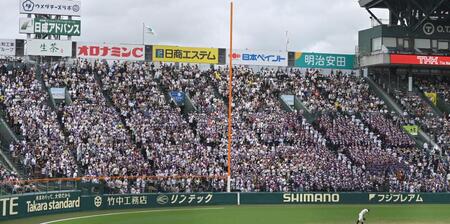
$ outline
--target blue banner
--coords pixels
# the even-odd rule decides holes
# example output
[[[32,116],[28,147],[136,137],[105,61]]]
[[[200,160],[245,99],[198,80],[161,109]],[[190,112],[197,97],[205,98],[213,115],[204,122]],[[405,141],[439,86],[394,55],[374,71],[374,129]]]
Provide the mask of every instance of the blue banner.
[[[184,105],[185,99],[185,93],[178,91],[171,91],[170,94],[171,98],[175,101],[176,104],[180,106],[183,105]]]

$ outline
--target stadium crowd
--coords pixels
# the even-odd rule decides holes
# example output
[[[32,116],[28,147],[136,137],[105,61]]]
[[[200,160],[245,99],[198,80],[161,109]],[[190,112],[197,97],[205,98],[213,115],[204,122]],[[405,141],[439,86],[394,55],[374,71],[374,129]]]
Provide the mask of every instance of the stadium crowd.
[[[383,140],[382,147],[391,152],[393,156],[397,158],[404,168],[401,172],[397,172],[390,177],[390,182],[391,191],[402,191],[406,192],[425,191],[431,192],[442,191],[447,191],[447,186],[446,173],[448,173],[448,156],[446,151],[443,155],[433,152],[429,152],[422,148],[418,148],[413,140],[400,128],[401,120],[397,115],[386,113],[365,113],[362,118],[372,130]],[[406,176],[404,172],[408,173]]]
[[[233,108],[235,126],[233,132],[235,137],[234,144],[233,160],[235,177],[233,186],[236,190],[249,191],[350,191],[371,189],[371,178],[359,178],[368,176],[360,168],[353,166],[349,159],[343,154],[334,154],[326,148],[326,139],[307,122],[299,112],[284,112],[278,99],[280,92],[277,84],[277,76],[284,72],[267,69],[263,69],[258,72],[253,72],[250,68],[238,67],[235,71],[233,82],[234,93]],[[227,93],[227,78],[215,79],[219,93],[225,98]],[[224,74],[228,73],[225,69]]]
[[[436,114],[431,107],[431,105],[426,102],[416,93],[412,92],[408,92],[402,89],[396,89],[394,93],[395,94],[395,98],[399,103],[404,111],[403,118],[403,124],[417,125],[424,131],[429,134],[434,141],[437,145],[432,147],[427,145],[424,146],[426,149],[443,151],[448,151],[450,144],[450,119],[449,115],[444,114],[440,116]]]
[[[316,70],[307,70],[303,72],[297,70],[293,72],[295,75],[291,81],[292,90],[299,99],[303,102],[310,112],[319,112],[340,110],[340,111],[357,113],[364,111],[379,111],[385,108],[384,102],[380,99],[372,94],[369,89],[369,85],[365,82],[363,78],[355,76],[354,74],[344,73],[340,71],[332,71],[328,74],[323,73]]]
[[[5,192],[0,192],[0,194],[5,193],[20,193],[22,188],[20,184],[18,184],[19,178],[19,176],[13,172],[12,172],[7,169],[0,162],[0,189],[4,191]]]
[[[20,71],[20,75],[2,75],[2,91],[9,125],[23,138],[10,146],[11,153],[26,167],[30,176],[61,177],[85,177],[84,182],[100,183],[104,177],[110,193],[138,193],[150,191],[188,192],[197,191],[224,191],[226,187],[227,155],[228,67],[201,69],[195,65],[125,62],[125,63],[76,60],[72,63],[60,63],[50,67],[42,65],[43,85],[37,79],[32,69]],[[447,191],[448,151],[431,152],[417,148],[414,141],[399,128],[406,122],[402,117],[389,113],[383,101],[373,94],[363,78],[337,71],[325,75],[321,71],[265,68],[257,70],[246,67],[236,67],[233,71],[233,117],[232,190],[241,191],[405,191]],[[312,124],[308,122],[301,111],[286,111],[280,102],[280,94],[295,94],[311,112],[323,114]],[[71,100],[54,110],[47,105],[47,89],[51,87],[67,87]],[[411,115],[430,117],[430,111],[405,95],[401,99]],[[186,93],[186,100],[179,102],[170,96],[171,91]]]
[[[146,175],[150,167],[139,149],[133,143],[129,134],[121,119],[120,115],[107,101],[103,94],[99,81],[95,78],[96,65],[85,61],[76,61],[75,64],[69,66],[63,65],[53,67],[50,71],[46,72],[44,78],[48,86],[67,86],[72,100],[71,104],[65,105],[61,108],[62,122],[68,133],[67,142],[69,148],[76,153],[76,160],[80,167],[84,177],[133,176]],[[120,193],[126,193],[129,187],[126,178],[125,180],[107,181],[108,186]],[[95,178],[93,182],[99,182]],[[101,68],[101,64],[97,64]]]
[[[12,156],[16,161],[20,160],[25,169],[34,176],[54,177],[71,176],[75,173],[77,168],[73,156],[65,143],[65,138],[58,123],[56,113],[48,106],[48,94],[39,81],[36,79],[34,69],[28,70],[16,70],[9,74],[3,74],[1,77],[1,82],[4,87],[4,99],[3,103],[6,109],[6,118],[11,127],[20,136],[19,140],[10,145],[9,149]]]
[[[426,121],[426,132],[431,134],[436,143],[444,150],[450,150],[450,114],[444,114],[440,117],[432,119]],[[448,108],[450,105],[450,91],[449,78],[440,80],[436,79],[417,78],[417,84],[420,90],[424,93],[436,93],[436,104],[441,100],[445,101],[441,103],[445,104]]]
[[[396,166],[396,159],[392,156],[388,150],[382,149],[382,140],[366,126],[361,120],[356,118],[353,116],[344,115],[337,113],[338,114],[325,115],[321,116],[318,121],[319,126],[329,140],[332,145],[337,147],[337,150],[349,155],[350,158],[357,164],[363,167],[363,169],[373,170],[384,169],[390,166]]]
[[[178,176],[224,176],[225,151],[221,152],[217,147],[212,147],[202,143],[201,137],[195,135],[188,122],[182,115],[179,107],[166,97],[161,89],[171,76],[184,75],[188,76],[193,73],[186,69],[179,71],[171,66],[163,66],[157,65],[149,66],[145,64],[126,64],[122,65],[113,65],[111,69],[101,74],[105,90],[111,92],[113,101],[118,107],[133,135],[139,148],[145,151],[146,157],[152,166],[152,170],[145,174],[163,177]],[[176,181],[168,178],[160,187],[166,190],[171,189],[175,191],[191,191],[193,187],[205,184],[189,180]],[[214,190],[224,189],[225,184],[224,180],[218,180],[208,186],[201,187],[210,187]]]
[[[424,77],[417,77],[416,80],[418,86],[421,91],[425,93],[425,92],[432,93],[437,93],[446,103],[450,103],[450,82],[449,78],[436,79],[432,79]]]

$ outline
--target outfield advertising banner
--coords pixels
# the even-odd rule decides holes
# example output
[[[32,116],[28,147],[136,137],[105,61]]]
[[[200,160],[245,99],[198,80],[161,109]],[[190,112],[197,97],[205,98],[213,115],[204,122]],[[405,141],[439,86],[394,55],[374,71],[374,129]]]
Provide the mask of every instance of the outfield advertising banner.
[[[137,45],[115,44],[111,44],[89,43],[77,43],[77,57],[80,58],[98,59],[117,60],[141,61],[145,61],[145,56],[144,45]]]
[[[0,219],[8,219],[41,215],[45,215],[55,213],[67,212],[72,211],[79,211],[81,208],[81,197],[79,191],[69,191],[65,192],[46,193],[40,194],[29,194],[17,196],[17,195],[9,197],[0,197]]]
[[[414,55],[405,55],[391,54],[390,57],[391,64],[415,65],[427,65],[446,66],[450,66],[450,57],[446,56],[434,56]]]
[[[14,39],[0,39],[0,56],[15,56],[16,52],[16,44]]]
[[[336,204],[358,202],[363,202],[366,198],[366,194],[356,194],[334,193],[316,193],[310,192],[312,193],[240,193],[240,203],[243,204]]]
[[[72,41],[51,40],[41,39],[29,39],[26,41],[25,54],[25,55],[38,56],[48,56],[67,57],[71,57],[72,55]]]
[[[67,191],[63,192],[54,192],[33,194],[17,195],[0,197],[0,220],[19,218],[57,213],[62,213],[74,211],[86,211],[112,209],[158,208],[164,207],[168,208],[173,207],[178,207],[228,205],[282,204],[397,204],[450,204],[450,193],[348,193],[326,192],[298,192],[284,193],[280,192],[274,193],[267,192],[249,193],[240,193],[236,192],[230,193],[160,193],[128,195],[110,195],[80,196],[80,191]]]
[[[81,16],[81,2],[73,0],[20,0],[19,3],[20,3],[19,10],[21,14],[44,14],[52,15],[75,16]]]
[[[281,66],[285,67],[288,66],[288,53],[281,51],[265,51],[243,50],[238,50],[240,49],[235,50],[233,49],[232,57],[233,59],[233,64],[240,65],[246,65],[269,66]],[[227,54],[226,61],[227,65],[229,62],[229,58],[230,52],[227,48]]]
[[[76,36],[80,36],[81,32],[81,20],[59,20],[55,19],[29,18],[20,18],[19,25],[19,32],[29,34],[42,34],[59,35]]]
[[[152,60],[158,62],[172,62],[193,63],[216,64],[218,63],[219,54],[217,48],[205,48],[183,47],[173,46],[153,45],[153,56]]]
[[[424,198],[427,199],[428,194],[408,193],[371,193],[367,196],[369,197],[368,199],[370,203],[394,204],[407,204],[424,203]],[[429,196],[430,200],[427,202],[432,202],[438,198],[430,197]],[[447,200],[444,200],[448,202],[448,198],[447,196]],[[433,198],[435,199],[430,199]]]
[[[337,54],[319,53],[297,52],[295,54],[295,66],[298,67],[305,68],[338,69],[350,70],[354,69],[355,55],[345,54]]]
[[[82,199],[84,205],[87,210],[96,209],[115,209],[138,208],[148,208],[167,207],[190,206],[226,205],[232,205],[237,203],[237,194],[217,193],[169,193],[167,194],[159,193],[157,194],[125,195],[110,195],[86,197]]]
[[[311,192],[309,193],[304,192],[300,193],[240,193],[240,203],[243,204],[450,204],[450,194],[446,193],[339,193],[335,192],[317,193]]]

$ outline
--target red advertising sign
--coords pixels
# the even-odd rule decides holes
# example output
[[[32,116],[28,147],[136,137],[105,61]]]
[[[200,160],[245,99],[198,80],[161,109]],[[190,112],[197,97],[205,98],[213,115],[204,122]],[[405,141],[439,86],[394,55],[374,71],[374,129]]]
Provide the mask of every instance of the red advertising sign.
[[[405,55],[392,54],[390,57],[391,64],[398,64],[419,65],[427,65],[446,66],[450,66],[450,57],[444,56],[435,56],[415,55]]]
[[[145,61],[145,51],[144,45],[134,45],[112,44],[99,44],[77,43],[77,57],[80,58],[106,59],[115,60],[122,60],[141,61]]]

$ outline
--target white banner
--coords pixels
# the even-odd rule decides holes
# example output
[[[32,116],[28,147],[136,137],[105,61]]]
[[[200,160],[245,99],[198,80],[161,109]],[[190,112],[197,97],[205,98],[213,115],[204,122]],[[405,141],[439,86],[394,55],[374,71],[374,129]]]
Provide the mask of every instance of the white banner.
[[[245,50],[233,49],[233,64],[244,65],[248,65],[271,66],[288,66],[288,53],[283,51],[265,51]],[[229,63],[229,49],[227,49],[227,63]]]
[[[71,57],[72,55],[72,41],[51,40],[39,39],[29,39],[26,41],[25,54],[25,55],[42,56],[52,56],[67,57]]]
[[[63,0],[19,0],[20,4],[19,8],[21,14],[43,14],[56,15],[77,16],[81,16],[81,1]]]
[[[64,88],[56,88],[52,87],[54,88],[50,88],[50,91],[52,95],[53,99],[58,100],[64,100],[65,98],[66,89]]]
[[[293,95],[281,95],[281,97],[286,103],[287,104],[290,106],[294,106],[295,104],[295,96]]]
[[[80,58],[104,59],[115,60],[145,61],[145,49],[144,45],[136,45],[114,44],[109,44],[87,43],[81,43],[77,42],[77,57]]]
[[[16,52],[16,47],[15,40],[13,39],[0,39],[0,56],[15,56]]]

